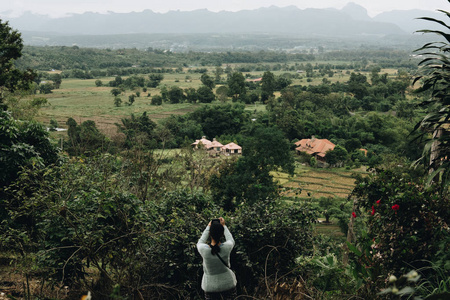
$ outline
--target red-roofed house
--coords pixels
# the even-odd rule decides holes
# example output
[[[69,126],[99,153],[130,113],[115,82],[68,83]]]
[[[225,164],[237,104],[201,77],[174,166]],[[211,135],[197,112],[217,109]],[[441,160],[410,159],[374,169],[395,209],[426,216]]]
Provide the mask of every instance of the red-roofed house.
[[[318,160],[325,162],[325,157],[326,153],[328,150],[332,150],[335,148],[335,144],[326,139],[316,139],[314,136],[310,139],[302,139],[294,144],[298,147],[294,149],[298,152],[296,153],[304,152],[313,156]]]
[[[232,142],[222,147],[222,153],[228,156],[229,155],[243,154],[242,153],[242,147]]]

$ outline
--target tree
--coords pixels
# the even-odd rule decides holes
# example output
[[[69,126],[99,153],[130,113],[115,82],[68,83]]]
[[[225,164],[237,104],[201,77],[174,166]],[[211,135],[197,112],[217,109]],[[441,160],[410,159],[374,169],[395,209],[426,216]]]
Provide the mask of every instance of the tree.
[[[213,92],[209,87],[205,86],[202,86],[197,89],[197,96],[200,103],[210,103],[215,100],[215,96]]]
[[[99,79],[98,78],[95,82],[95,84],[98,88],[99,87],[103,86],[103,82]]]
[[[212,137],[219,136],[225,134],[238,134],[249,120],[249,113],[245,110],[245,106],[242,104],[221,104],[223,105],[204,106],[188,115],[189,120],[194,121],[202,126],[203,131],[205,136]]]
[[[272,201],[278,197],[279,189],[270,172],[279,168],[281,168],[292,174],[294,170],[294,159],[289,148],[289,143],[284,137],[281,131],[274,127],[267,128],[259,127],[250,131],[243,146],[243,156],[235,161],[226,161],[219,167],[218,172],[210,177],[209,183],[213,197],[225,210],[234,210],[238,204],[244,203],[251,205],[261,201],[267,200]]]
[[[109,82],[109,86],[114,87],[118,87],[122,85],[123,84],[123,80],[121,76],[116,76],[114,80]]]
[[[189,89],[185,89],[186,97],[187,102],[192,103],[196,103],[198,99],[199,98],[196,90],[194,89],[196,88],[187,88]]]
[[[52,93],[52,89],[54,88],[53,84],[47,82],[47,83],[40,84],[39,89],[40,93],[43,94],[48,94]]]
[[[276,90],[282,90],[287,87],[292,83],[292,80],[288,78],[283,76],[279,76],[276,80]]]
[[[289,174],[293,174],[294,170],[294,159],[290,149],[291,144],[285,137],[282,131],[276,127],[255,127],[255,128],[246,132],[247,136],[242,146],[243,148],[243,155],[250,158],[257,163],[260,167],[265,166],[271,170],[275,170],[279,167]]]
[[[219,86],[216,90],[216,94],[218,98],[221,102],[225,102],[227,99],[228,92],[228,88],[225,86]]]
[[[182,102],[184,99],[184,94],[182,89],[176,86],[174,86],[170,88],[168,92],[168,98],[171,103],[174,104]]]
[[[140,145],[154,146],[155,142],[151,140],[155,138],[154,130],[156,127],[156,123],[151,120],[145,111],[142,115],[137,117],[133,113],[130,118],[122,118],[121,120],[122,124],[116,124],[120,132],[124,133],[126,137],[126,143],[129,148]]]
[[[262,90],[261,97],[261,101],[265,102],[265,101],[269,99],[269,97],[273,97],[273,93],[275,90],[276,86],[276,82],[275,77],[273,73],[269,71],[267,71],[263,74],[261,82],[261,92]]]
[[[241,72],[233,72],[227,81],[228,89],[228,95],[232,97],[233,101],[237,101],[241,95],[247,94],[246,93],[245,78]]]
[[[360,149],[362,145],[361,144],[360,140],[356,138],[354,138],[347,140],[345,143],[345,148],[349,153],[354,151],[355,150]]]
[[[215,87],[215,83],[212,77],[211,77],[205,73],[204,72],[201,76],[201,82],[207,87],[211,90]]]
[[[153,74],[149,75],[149,81],[147,85],[147,86],[152,88],[156,88],[164,78],[165,77],[161,74]]]
[[[114,99],[114,104],[116,107],[120,107],[122,103],[122,99],[120,97],[116,96]]]
[[[414,117],[415,117],[416,113],[416,112],[414,108],[415,107],[410,101],[406,100],[402,100],[397,102],[394,108],[397,117],[402,118],[409,119],[411,122]]]
[[[166,86],[165,85],[160,88],[160,93],[163,101],[167,101],[169,99],[168,96],[168,91]]]
[[[364,97],[369,95],[368,88],[367,78],[366,76],[359,73],[357,74],[353,73],[352,72],[349,80],[348,83],[348,91],[354,95],[354,97],[358,99],[358,100],[362,100]]]
[[[184,116],[179,116],[171,115],[170,117],[162,121],[163,128],[170,133],[171,139],[169,147],[181,147],[187,141],[189,141],[189,144],[193,142],[191,141],[199,138],[197,137],[203,136],[202,127],[197,121],[188,119]]]
[[[224,70],[220,67],[216,67],[215,72],[215,83],[217,84],[221,82],[221,76],[224,72]]]
[[[319,200],[319,206],[321,211],[325,218],[325,223],[330,223],[330,217],[333,215],[339,214],[340,211],[337,204],[340,202],[338,200],[331,197],[320,197]]]
[[[53,81],[54,87],[55,89],[59,89],[62,82],[62,78],[61,74],[56,73],[51,76],[51,80]]]
[[[32,167],[39,168],[39,167],[51,164],[57,161],[57,148],[53,146],[48,138],[48,132],[39,124],[32,121],[17,121],[12,118],[9,112],[5,111],[0,111],[0,170],[0,190],[12,182],[16,179],[20,170],[25,167]]]
[[[22,56],[23,43],[22,41],[21,34],[17,31],[12,29],[8,24],[8,22],[3,23],[0,18],[0,110],[3,105],[4,91],[12,92],[21,89],[29,89],[29,86],[36,75],[32,70],[21,71],[14,67],[14,61]]]
[[[161,96],[160,95],[156,95],[152,97],[151,102],[152,105],[162,105],[163,100]]]
[[[332,150],[328,150],[325,157],[327,162],[331,165],[335,165],[340,166],[344,164],[348,157],[348,153],[346,149],[340,145],[336,145],[334,149]]]
[[[135,102],[135,98],[136,96],[135,94],[131,94],[130,96],[129,94],[129,98],[128,102],[129,100],[128,104],[131,105]]]
[[[113,88],[110,92],[114,97],[116,97],[122,93],[122,92],[121,90],[117,88]]]
[[[90,120],[85,121],[79,125],[77,123],[73,118],[69,118],[66,123],[68,126],[68,134],[69,140],[67,150],[70,155],[83,155],[90,156],[94,155],[97,150],[105,149],[108,145],[108,139],[98,130],[94,121]]]
[[[57,120],[53,119],[50,120],[49,130],[52,131],[57,131],[55,130],[59,127],[58,124]]]

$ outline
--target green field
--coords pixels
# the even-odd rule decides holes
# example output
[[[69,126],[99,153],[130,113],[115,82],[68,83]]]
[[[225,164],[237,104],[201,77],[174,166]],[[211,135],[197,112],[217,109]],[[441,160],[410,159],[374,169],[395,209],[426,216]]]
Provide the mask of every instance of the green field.
[[[340,168],[328,169],[322,169],[312,168],[301,165],[298,165],[295,171],[295,175],[291,177],[284,173],[280,172],[273,172],[274,177],[284,189],[283,196],[294,200],[315,199],[322,197],[343,198],[347,198],[353,189],[355,180],[352,176],[353,173],[365,174],[365,169],[361,168],[353,170],[349,170]]]
[[[132,114],[141,114],[145,112],[155,121],[166,118],[172,114],[184,114],[194,110],[200,105],[187,103],[173,104],[164,104],[160,106],[149,105],[151,98],[146,94],[156,95],[160,93],[158,89],[149,88],[147,92],[141,92],[141,96],[136,98],[132,106],[127,106],[128,96],[136,91],[127,91],[120,96],[123,103],[121,107],[116,107],[113,102],[114,98],[110,92],[112,88],[103,86],[96,88],[94,79],[85,80],[79,79],[64,79],[60,89],[54,90],[52,94],[44,95],[48,99],[49,105],[41,109],[39,119],[46,124],[52,119],[57,120],[61,127],[65,127],[64,125],[68,118],[72,117],[79,123],[88,120],[94,120],[100,130],[107,134],[115,128],[114,124],[120,121],[121,118],[129,117]],[[112,78],[107,78],[102,81],[106,83]]]
[[[107,85],[114,77],[99,78],[104,86],[96,87],[95,82],[98,78],[94,79],[81,79],[67,78],[63,79],[60,89],[54,89],[52,94],[43,95],[48,99],[49,105],[41,109],[39,120],[47,125],[51,119],[56,119],[62,128],[68,118],[72,116],[78,123],[87,120],[94,120],[100,130],[107,134],[111,134],[115,129],[114,123],[120,122],[120,119],[135,114],[146,113],[156,122],[173,114],[183,114],[193,111],[201,105],[188,103],[170,104],[165,103],[160,106],[150,105],[151,96],[160,95],[160,88],[149,88],[144,92],[140,89],[128,90],[120,95],[123,105],[117,108],[114,104],[114,98],[111,93],[112,88]],[[317,85],[322,83],[324,79],[332,83],[345,82],[349,79],[351,72],[357,72],[351,68],[350,70],[333,70],[335,74],[331,77],[327,76],[310,78],[308,82],[304,74],[298,74],[294,71],[273,71],[274,75],[279,76],[287,73],[292,75],[292,85]],[[201,74],[189,72],[189,68],[185,68],[179,73],[163,73],[164,79],[159,85],[168,87],[177,86],[183,89],[192,88],[196,89],[202,85],[200,80]],[[259,71],[242,73],[249,78],[255,78],[262,77],[265,72]],[[136,97],[135,101],[131,106],[127,105],[129,95],[140,91],[140,97]],[[264,111],[265,107],[262,103],[248,106],[249,110]],[[382,69],[381,73],[388,73],[391,78],[396,75],[397,69]],[[213,77],[215,68],[208,67],[208,74]],[[222,74],[222,80],[226,81],[226,74]],[[240,64],[232,64],[231,67],[238,67]],[[280,92],[276,92],[275,97],[280,96]],[[365,76],[371,77],[366,71]],[[336,62],[322,62],[326,64]],[[310,62],[314,64],[321,62]],[[57,71],[48,73],[59,73]],[[124,80],[128,76],[123,76]],[[148,75],[140,75],[146,77]]]

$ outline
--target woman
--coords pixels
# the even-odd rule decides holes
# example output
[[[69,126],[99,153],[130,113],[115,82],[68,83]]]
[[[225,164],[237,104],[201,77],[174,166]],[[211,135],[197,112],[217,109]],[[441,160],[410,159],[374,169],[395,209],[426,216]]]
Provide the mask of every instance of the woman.
[[[202,234],[197,244],[197,248],[203,259],[203,267],[204,273],[201,286],[205,293],[206,300],[219,299],[232,299],[236,298],[236,287],[237,281],[234,272],[229,268],[230,255],[235,243],[233,238],[225,223],[225,219],[219,218],[220,222],[210,222]],[[211,240],[210,245],[206,244],[209,236]],[[221,243],[220,240],[225,235],[225,242]]]

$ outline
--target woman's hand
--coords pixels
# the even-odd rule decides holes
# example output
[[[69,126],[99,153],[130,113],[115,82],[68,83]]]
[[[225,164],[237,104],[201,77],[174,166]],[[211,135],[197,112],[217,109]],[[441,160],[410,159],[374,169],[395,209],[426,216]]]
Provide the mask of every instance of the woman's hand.
[[[211,220],[208,225],[210,228],[211,224],[211,222],[212,222]]]
[[[220,220],[220,224],[223,226],[225,226],[225,221],[223,217],[220,217],[219,220]]]

